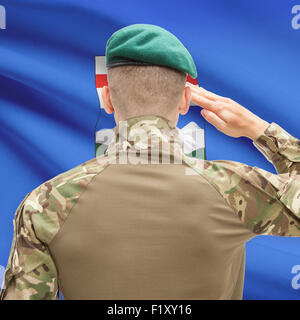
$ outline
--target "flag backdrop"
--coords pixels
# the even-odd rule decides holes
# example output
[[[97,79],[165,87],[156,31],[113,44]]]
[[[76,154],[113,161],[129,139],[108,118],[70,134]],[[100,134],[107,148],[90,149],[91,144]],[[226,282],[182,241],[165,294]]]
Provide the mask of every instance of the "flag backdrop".
[[[195,157],[201,159],[206,159],[205,154],[205,141],[204,136],[205,122],[203,117],[199,116],[199,107],[195,108],[191,107],[188,116],[183,118],[187,118],[194,119],[183,127],[181,118],[177,125],[180,129],[179,132],[183,141],[183,147],[184,153],[188,156]],[[115,124],[113,115],[106,115],[106,121],[99,121],[100,112],[95,127],[95,155],[98,156],[102,155],[106,150],[114,138],[114,129],[109,127]],[[95,83],[101,109],[103,108],[102,88],[108,85],[107,76],[107,72],[105,56],[95,56]],[[191,78],[189,74],[186,81],[195,85],[199,85],[197,79]],[[189,106],[196,106],[196,104],[191,101]]]
[[[95,83],[95,56],[105,56],[105,42],[114,31],[129,24],[138,23],[156,24],[175,34],[186,46],[194,58],[199,74],[197,79],[200,85],[221,95],[232,98],[269,122],[275,121],[293,135],[300,138],[299,113],[300,101],[299,78],[300,29],[297,29],[297,9],[291,10],[298,3],[291,0],[269,0],[243,1],[239,0],[157,1],[130,0],[126,1],[74,0],[0,0],[6,15],[6,29],[0,29],[0,148],[1,170],[0,251],[0,278],[7,261],[13,234],[12,221],[16,208],[25,195],[40,184],[60,173],[94,157],[94,133],[99,104]],[[244,299],[300,299],[300,239],[260,236],[247,243],[246,267]],[[222,159],[238,161],[274,172],[272,165],[258,152],[247,138],[237,139],[225,136],[206,122],[205,135],[207,160]],[[202,117],[194,106],[188,116],[180,118],[181,127]],[[99,121],[113,128],[114,122],[103,111]]]

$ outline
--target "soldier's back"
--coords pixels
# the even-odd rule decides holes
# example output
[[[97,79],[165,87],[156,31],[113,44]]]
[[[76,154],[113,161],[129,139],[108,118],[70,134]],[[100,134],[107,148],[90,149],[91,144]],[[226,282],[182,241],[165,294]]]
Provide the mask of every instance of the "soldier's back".
[[[62,293],[66,299],[221,299],[242,298],[244,265],[244,243],[253,235],[241,222],[214,187],[199,174],[186,174],[187,164],[110,164],[92,179],[57,234],[48,246],[57,265]]]
[[[155,116],[141,116],[129,120],[127,128],[118,132],[116,138],[104,155],[93,159],[46,182],[27,195],[17,210],[15,217],[15,234],[5,278],[5,286],[0,298],[13,299],[56,299],[60,289],[65,299],[242,299],[245,262],[245,242],[258,234],[267,234],[283,236],[299,236],[299,217],[297,191],[299,187],[298,162],[293,162],[300,141],[288,135],[278,126],[272,125],[258,141],[260,147],[275,157],[277,166],[285,173],[277,175],[239,162],[220,160],[209,161],[190,158],[184,155],[178,132],[174,125],[164,118]],[[288,137],[282,157],[276,148],[282,135]]]

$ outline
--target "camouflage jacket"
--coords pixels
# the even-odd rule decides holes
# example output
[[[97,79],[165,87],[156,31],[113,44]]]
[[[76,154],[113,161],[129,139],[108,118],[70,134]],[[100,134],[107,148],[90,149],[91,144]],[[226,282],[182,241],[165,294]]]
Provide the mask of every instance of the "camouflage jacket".
[[[94,178],[108,166],[114,164],[117,158],[121,164],[120,151],[129,151],[136,155],[148,151],[150,138],[156,146],[161,146],[173,154],[177,161],[183,161],[194,174],[200,174],[213,185],[239,218],[255,235],[300,236],[300,141],[288,133],[275,123],[271,123],[260,137],[253,143],[275,167],[278,174],[273,174],[257,167],[251,167],[245,164],[233,161],[217,160],[212,161],[195,159],[185,156],[182,151],[182,142],[179,137],[177,128],[165,118],[151,115],[131,118],[126,121],[126,125],[121,128],[120,124],[115,128],[116,138],[103,156],[95,158],[57,176],[41,185],[26,196],[19,206],[15,214],[14,225],[14,235],[0,299],[58,299],[59,294],[58,275],[55,263],[49,250],[49,245],[67,218],[71,210],[78,202],[81,195]]]

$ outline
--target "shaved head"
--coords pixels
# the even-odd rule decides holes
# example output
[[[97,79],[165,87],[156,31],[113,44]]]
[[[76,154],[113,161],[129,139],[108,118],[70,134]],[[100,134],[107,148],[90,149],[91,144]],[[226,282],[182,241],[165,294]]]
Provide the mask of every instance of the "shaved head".
[[[108,69],[108,85],[110,93],[111,102],[115,110],[121,117],[125,119],[130,117],[148,114],[153,114],[168,117],[177,107],[181,100],[185,87],[187,75],[183,72],[172,68],[154,65],[150,66],[123,65]]]

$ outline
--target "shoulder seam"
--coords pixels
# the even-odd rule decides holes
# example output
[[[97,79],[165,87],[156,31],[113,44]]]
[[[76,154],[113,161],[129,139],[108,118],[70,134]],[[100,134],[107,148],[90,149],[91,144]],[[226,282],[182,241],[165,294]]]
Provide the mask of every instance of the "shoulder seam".
[[[211,185],[214,190],[219,194],[225,203],[226,205],[240,221],[253,235],[258,235],[253,232],[253,231],[248,228],[247,227],[245,223],[239,219],[236,209],[231,207],[228,203],[226,199],[223,194],[219,191],[217,187],[215,187],[214,183],[211,183],[204,174],[200,173],[202,172],[198,173],[191,165],[190,167],[200,175],[207,181],[209,185]],[[206,159],[205,161],[207,161]]]
[[[89,186],[96,177],[104,171],[110,166],[110,162],[109,165],[104,168],[99,172],[95,174],[86,186],[85,190],[82,191],[78,198],[78,199],[70,209],[65,220],[63,222],[59,229],[54,235],[47,245],[48,248],[50,252],[50,250],[49,248],[51,244],[57,236],[61,231],[64,225],[68,219],[73,209],[78,203],[80,200],[82,196],[87,190]]]
[[[193,166],[188,165],[189,164],[185,162],[188,166],[193,169],[196,173],[205,179],[208,183],[210,185],[214,188],[224,201],[227,207],[231,209],[233,211],[235,210],[232,208],[231,207],[227,202],[225,198],[222,194],[214,185],[214,184],[209,181],[205,175],[200,172],[197,172]],[[206,159],[205,161],[207,161]]]

